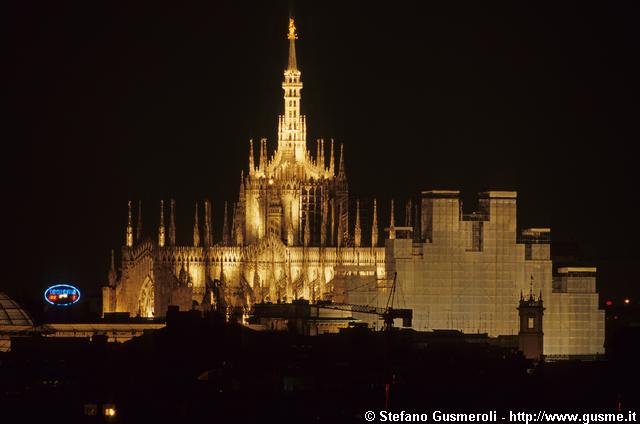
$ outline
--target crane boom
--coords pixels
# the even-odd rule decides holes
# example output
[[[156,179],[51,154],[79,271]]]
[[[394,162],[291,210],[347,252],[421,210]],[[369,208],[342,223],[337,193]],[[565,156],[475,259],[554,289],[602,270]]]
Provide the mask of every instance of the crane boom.
[[[390,295],[388,299],[386,308],[381,308],[365,305],[360,305],[345,303],[318,302],[318,306],[323,308],[371,314],[377,315],[384,320],[385,325],[385,329],[390,330],[393,326],[393,320],[396,318],[400,318],[403,320],[402,327],[412,327],[412,309],[407,309],[393,308],[393,302],[396,289],[396,283],[397,273],[394,273],[394,277],[393,284]]]

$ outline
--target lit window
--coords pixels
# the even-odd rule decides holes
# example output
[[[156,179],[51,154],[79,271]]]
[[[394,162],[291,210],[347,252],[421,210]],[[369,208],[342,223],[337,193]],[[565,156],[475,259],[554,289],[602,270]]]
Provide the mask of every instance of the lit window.
[[[115,405],[111,404],[104,404],[103,407],[103,413],[105,417],[115,417],[116,415],[116,410]]]
[[[535,324],[534,317],[528,317],[528,329],[532,329],[535,328]]]

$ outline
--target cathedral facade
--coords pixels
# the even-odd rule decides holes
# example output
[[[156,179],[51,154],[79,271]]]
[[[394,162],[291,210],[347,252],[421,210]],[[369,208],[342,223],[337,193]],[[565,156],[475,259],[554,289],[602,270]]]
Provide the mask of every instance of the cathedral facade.
[[[423,191],[421,205],[407,206],[403,226],[396,226],[393,203],[383,247],[380,242],[376,204],[371,205],[372,226],[361,229],[359,204],[350,214],[344,148],[318,139],[315,157],[307,150],[306,117],[300,113],[302,82],[296,59],[296,30],[292,19],[289,25],[289,56],[283,80],[284,114],[279,116],[277,149],[269,156],[265,139],[259,140],[257,161],[252,140],[250,144],[248,172],[241,175],[238,199],[228,215],[226,204],[221,241],[213,238],[211,201],[195,207],[192,245],[176,246],[175,202],[160,202],[160,222],[156,238],[143,238],[140,202],[134,232],[133,205],[130,201],[120,274],[116,270],[113,256],[107,284],[103,289],[103,312],[127,312],[133,316],[163,317],[169,305],[177,305],[181,310],[217,308],[244,317],[256,302],[288,302],[294,299],[327,300],[385,307],[393,276],[397,273],[401,306],[414,309],[414,328],[422,330],[447,328],[498,335],[518,334],[517,306],[521,293],[534,287],[545,300],[545,355],[591,355],[603,352],[604,318],[595,289],[595,269],[565,269],[555,279],[549,252],[549,229],[530,229],[516,235],[516,192],[482,192],[479,212],[468,215],[463,214],[457,191]],[[363,231],[370,232],[370,244],[363,246]]]

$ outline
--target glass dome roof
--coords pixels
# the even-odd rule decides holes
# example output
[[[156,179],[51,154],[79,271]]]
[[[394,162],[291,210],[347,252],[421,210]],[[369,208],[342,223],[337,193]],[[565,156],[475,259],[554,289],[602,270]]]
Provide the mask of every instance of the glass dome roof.
[[[0,292],[0,325],[33,325],[33,321],[25,310],[20,307],[17,303],[4,293]]]

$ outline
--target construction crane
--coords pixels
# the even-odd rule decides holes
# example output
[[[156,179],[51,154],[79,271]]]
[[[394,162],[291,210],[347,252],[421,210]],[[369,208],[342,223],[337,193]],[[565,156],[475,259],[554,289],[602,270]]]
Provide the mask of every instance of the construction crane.
[[[323,308],[379,315],[378,316],[384,321],[384,331],[390,331],[393,327],[394,319],[398,318],[402,319],[402,327],[412,327],[412,309],[406,309],[394,308],[393,305],[397,284],[397,271],[394,275],[393,282],[386,306],[385,308],[374,307],[372,306],[343,303],[319,302],[318,306]]]

